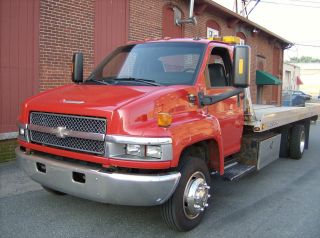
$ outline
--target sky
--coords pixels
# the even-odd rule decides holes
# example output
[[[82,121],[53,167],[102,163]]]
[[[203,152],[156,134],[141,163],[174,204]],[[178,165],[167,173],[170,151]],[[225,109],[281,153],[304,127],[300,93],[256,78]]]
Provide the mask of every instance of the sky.
[[[316,47],[296,45],[285,51],[285,60],[293,57],[310,56],[314,58],[320,58],[320,0],[261,0],[250,14],[248,19],[264,27],[282,37],[294,43],[306,45],[312,45]],[[235,0],[212,0],[232,10],[234,10],[234,4]],[[250,10],[255,3],[253,0],[248,6]],[[242,0],[238,0],[239,4]]]

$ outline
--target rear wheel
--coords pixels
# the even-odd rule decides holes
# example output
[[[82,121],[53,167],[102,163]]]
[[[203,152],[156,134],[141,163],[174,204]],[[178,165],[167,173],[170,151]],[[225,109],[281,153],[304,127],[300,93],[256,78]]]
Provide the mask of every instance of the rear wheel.
[[[281,132],[281,136],[280,149],[280,154],[279,152],[280,157],[285,158],[289,157],[289,142],[290,128],[283,128]]]
[[[294,125],[291,132],[290,143],[290,157],[293,159],[301,159],[305,148],[305,139],[306,141],[305,129],[304,125],[300,125],[296,124],[297,125]]]
[[[46,191],[52,194],[57,195],[61,195],[59,196],[63,195],[67,195],[65,193],[52,189],[45,186],[41,185],[45,191]]]
[[[196,157],[183,158],[183,163],[180,169],[181,177],[178,187],[170,199],[163,205],[161,210],[163,218],[169,227],[176,230],[183,231],[191,230],[199,224],[203,218],[205,209],[208,205],[207,201],[210,196],[209,192],[210,188],[210,177],[207,165],[204,160]]]

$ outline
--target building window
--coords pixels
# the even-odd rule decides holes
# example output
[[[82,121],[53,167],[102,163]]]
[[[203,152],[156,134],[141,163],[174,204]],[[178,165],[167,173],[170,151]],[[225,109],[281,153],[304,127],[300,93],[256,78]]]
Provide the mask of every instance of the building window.
[[[218,37],[219,35],[219,31],[216,30],[212,28],[208,27],[207,28],[207,35],[208,39],[210,37]]]
[[[292,82],[291,71],[286,70],[285,73],[285,81],[283,85],[283,90],[288,90],[292,89]]]
[[[238,37],[241,39],[240,42],[240,44],[245,44],[246,42],[246,35],[242,32],[237,32],[236,35]]]
[[[207,32],[207,37],[219,37],[221,34],[221,28],[218,23],[213,20],[208,20],[206,24]]]
[[[261,55],[258,55],[256,56],[257,70],[265,71],[266,59],[265,57]]]

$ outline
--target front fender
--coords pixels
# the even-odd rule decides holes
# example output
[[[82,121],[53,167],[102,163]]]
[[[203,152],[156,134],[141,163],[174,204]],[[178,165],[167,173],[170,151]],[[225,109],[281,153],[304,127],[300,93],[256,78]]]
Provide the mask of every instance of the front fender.
[[[173,152],[173,159],[171,163],[171,167],[175,167],[178,166],[179,160],[184,149],[191,145],[201,141],[208,140],[213,140],[217,143],[219,151],[219,169],[220,174],[223,174],[224,168],[224,160],[223,145],[220,124],[216,117],[200,115],[198,118],[190,118],[187,122],[186,120],[176,121],[170,128],[170,130],[172,137],[174,151]]]

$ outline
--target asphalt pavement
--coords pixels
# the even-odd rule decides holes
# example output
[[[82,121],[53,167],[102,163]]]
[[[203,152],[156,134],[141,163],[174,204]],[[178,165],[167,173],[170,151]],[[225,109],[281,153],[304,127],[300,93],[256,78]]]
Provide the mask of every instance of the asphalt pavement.
[[[70,196],[58,196],[52,195],[43,190],[41,186],[32,181],[17,167],[16,162],[0,164],[0,238],[36,237],[47,238],[53,237],[76,238],[88,237],[92,238],[97,237],[195,237],[243,238],[285,238],[289,237],[320,238],[320,124],[318,120],[318,125],[311,125],[310,148],[306,150],[302,160],[294,160],[281,158],[260,171],[256,172],[234,182],[226,182],[219,178],[214,178],[212,184],[214,190],[210,205],[202,224],[192,231],[185,233],[176,232],[168,229],[161,219],[159,207],[133,207],[109,205],[89,201]]]

